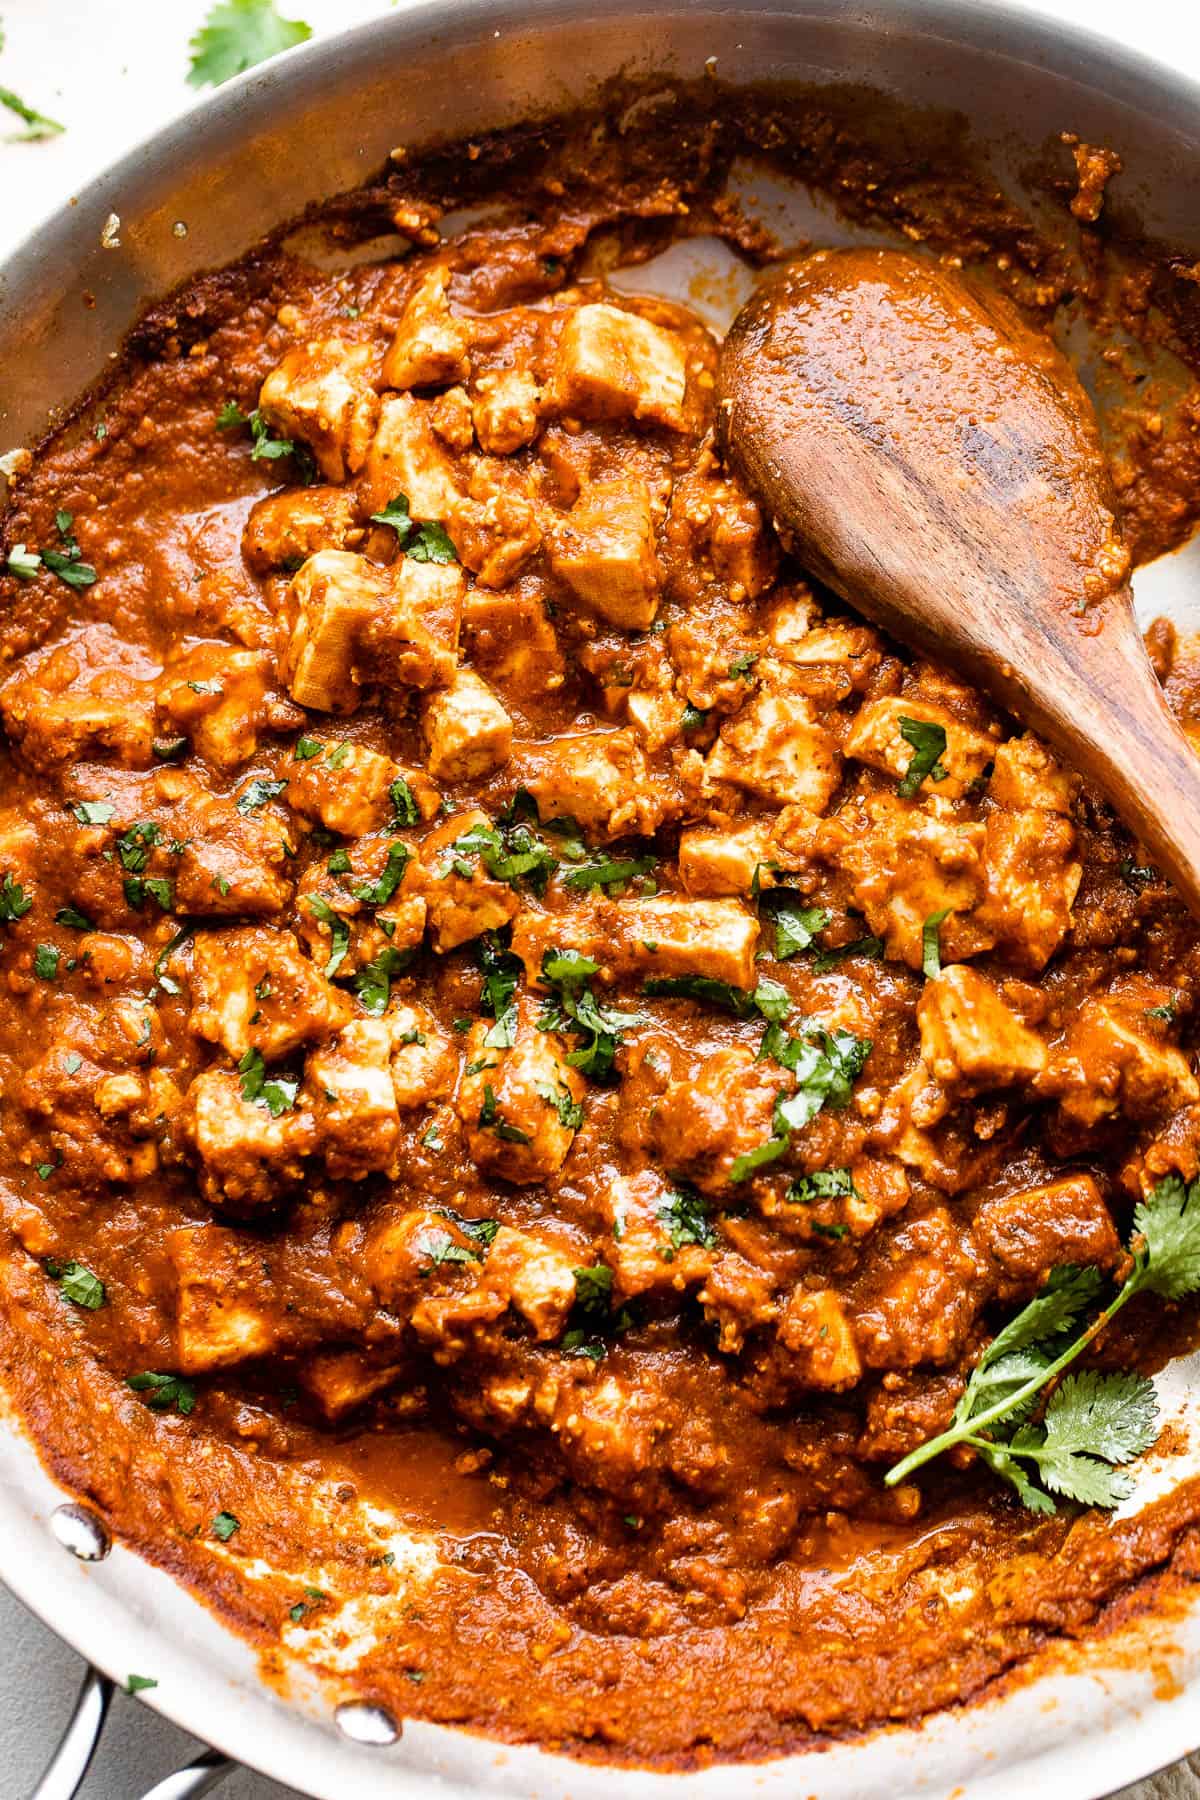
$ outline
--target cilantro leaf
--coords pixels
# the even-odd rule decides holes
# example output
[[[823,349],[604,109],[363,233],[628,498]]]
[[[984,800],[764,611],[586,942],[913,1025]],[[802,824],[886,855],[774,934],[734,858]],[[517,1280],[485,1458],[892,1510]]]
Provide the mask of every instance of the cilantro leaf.
[[[186,79],[192,87],[217,86],[269,58],[312,37],[310,25],[302,21],[286,19],[278,13],[274,0],[218,0],[190,41],[191,61]]]
[[[388,944],[355,974],[351,985],[360,1004],[370,1016],[379,1017],[385,1013],[389,1002],[392,980],[407,968],[412,959],[412,951],[401,951]]]
[[[484,1082],[483,1099],[478,1118],[479,1127],[490,1132],[502,1141],[526,1145],[532,1142],[532,1136],[521,1128],[511,1125],[501,1116],[496,1095],[491,1084]]]
[[[24,581],[34,580],[42,564],[42,559],[39,553],[28,549],[24,541],[13,545],[7,553],[6,566],[10,574]]]
[[[382,511],[371,515],[372,521],[392,527],[396,531],[399,544],[405,554],[417,562],[450,564],[459,560],[453,543],[441,523],[433,521],[417,522],[411,516],[408,496],[400,492],[388,502]]]
[[[272,1118],[277,1118],[294,1106],[299,1085],[296,1080],[279,1076],[268,1078],[262,1053],[253,1047],[246,1051],[236,1066],[241,1078],[241,1092],[244,1100],[267,1109]]]
[[[196,1399],[195,1388],[180,1376],[160,1372],[146,1371],[127,1378],[126,1385],[132,1390],[142,1395],[147,1406],[156,1411],[176,1410],[185,1417],[194,1410]]]
[[[814,959],[811,966],[814,973],[819,974],[825,973],[852,956],[862,956],[877,960],[881,958],[885,949],[884,941],[877,936],[867,935],[841,946],[824,949]]]
[[[33,903],[19,883],[14,881],[10,873],[6,872],[0,885],[0,922],[5,923],[15,922],[29,912]]]
[[[83,1264],[73,1260],[64,1265],[47,1263],[47,1273],[60,1284],[64,1296],[74,1304],[85,1310],[96,1311],[105,1304],[106,1292],[103,1282]]]
[[[240,794],[235,803],[237,811],[244,816],[248,816],[282,794],[288,785],[287,779],[274,780],[257,778],[250,782],[246,789]]]
[[[45,115],[25,102],[12,90],[6,87],[0,87],[0,105],[22,120],[26,124],[27,130],[15,134],[15,140],[29,142],[42,140],[63,133],[65,128],[62,124]]]
[[[373,907],[383,906],[392,898],[402,879],[412,853],[405,844],[397,842],[389,846],[384,868],[376,880],[351,889],[355,898]]]
[[[340,916],[322,896],[308,896],[306,903],[313,917],[330,928],[331,937],[330,954],[324,968],[326,979],[332,980],[348,953],[350,940],[350,923]]]
[[[404,779],[397,777],[389,786],[388,793],[393,809],[393,818],[391,825],[393,829],[414,826],[420,822],[420,812],[408,782]]]
[[[56,981],[59,972],[60,952],[57,947],[46,943],[41,943],[36,948],[34,959],[34,973],[40,979],[47,981]]]
[[[226,1510],[222,1510],[215,1515],[211,1524],[212,1535],[221,1542],[228,1542],[240,1528],[240,1522],[236,1516]]]
[[[605,890],[626,886],[629,882],[647,875],[656,867],[657,858],[652,855],[625,858],[601,856],[592,861],[575,866],[563,877],[563,885],[574,891],[586,891],[600,888]]]
[[[776,889],[763,897],[762,905],[773,921],[775,932],[775,958],[780,961],[786,960],[811,946],[817,934],[831,922],[831,915],[824,908],[803,906],[797,896],[785,889]]]
[[[1200,1289],[1200,1178],[1186,1186],[1179,1176],[1170,1176],[1159,1183],[1149,1198],[1134,1209],[1134,1232],[1144,1241],[1134,1273],[1139,1285],[1174,1301]]]
[[[710,1249],[717,1243],[717,1235],[709,1219],[707,1202],[692,1189],[678,1189],[673,1191],[668,1200],[657,1209],[656,1218],[665,1227],[673,1252],[691,1245]]]
[[[913,747],[914,754],[897,789],[900,798],[912,799],[928,777],[938,783],[946,779],[949,773],[940,760],[947,747],[947,735],[944,727],[934,722],[900,716],[899,723],[901,737]]]
[[[925,920],[922,931],[922,967],[926,979],[933,979],[941,973],[940,936],[940,927],[953,909],[946,907],[931,915]]]

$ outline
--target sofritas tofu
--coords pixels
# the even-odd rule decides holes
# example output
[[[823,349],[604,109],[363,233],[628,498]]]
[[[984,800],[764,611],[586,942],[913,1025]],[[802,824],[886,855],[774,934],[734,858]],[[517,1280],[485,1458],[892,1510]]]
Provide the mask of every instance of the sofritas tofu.
[[[174,1364],[183,1374],[200,1374],[216,1368],[227,1367],[268,1353],[287,1337],[286,1327],[273,1296],[270,1277],[264,1270],[261,1246],[239,1233],[214,1224],[177,1227],[165,1239],[165,1249],[174,1284]]]
[[[319,550],[350,548],[363,535],[357,519],[353,495],[341,487],[286,488],[255,503],[247,519],[242,538],[242,553],[250,567],[260,575],[295,566]]]
[[[463,493],[452,464],[432,429],[430,407],[407,392],[385,397],[380,408],[378,427],[370,444],[358,489],[363,512],[369,515],[383,512],[390,502],[403,494],[413,519],[448,524]]]
[[[835,1392],[852,1387],[861,1379],[862,1368],[852,1324],[841,1296],[829,1289],[810,1289],[798,1285],[790,1296],[778,1322],[776,1335],[778,1348],[784,1354],[776,1359],[788,1379],[798,1387]]]
[[[573,308],[566,316],[559,336],[551,399],[557,411],[584,418],[612,418],[629,417],[682,429],[687,369],[684,345],[676,334],[631,312],[605,302]]]
[[[442,265],[424,273],[406,302],[395,334],[382,362],[382,379],[385,386],[396,389],[447,385],[465,380],[469,372],[470,322],[452,313],[448,302],[449,271]]]
[[[376,354],[370,346],[349,344],[336,338],[300,344],[288,352],[264,382],[259,395],[259,409],[282,437],[307,443],[326,481],[339,485],[363,465],[379,413],[379,399],[371,379]]]
[[[565,677],[565,665],[555,629],[541,595],[514,590],[500,593],[475,587],[465,598],[462,623],[470,645],[471,660],[488,678],[501,684],[506,692],[524,697],[542,695],[562,687]]]
[[[966,965],[954,964],[927,981],[917,1008],[923,1061],[942,1088],[964,1089],[974,1093],[1036,1080],[1046,1066],[1047,1050],[1041,1038],[1027,1027],[986,977]]]
[[[281,621],[280,673],[294,699],[309,709],[339,713],[353,711],[365,686],[424,689],[450,680],[454,674],[465,580],[458,566],[417,562],[405,556],[386,569],[348,551],[322,551],[309,558],[293,578]]]
[[[470,669],[457,668],[448,687],[426,700],[422,716],[422,727],[427,749],[427,771],[434,781],[450,783],[477,779],[504,765],[511,756],[513,728],[512,718],[487,683]]]
[[[154,663],[103,623],[84,626],[67,641],[49,650],[35,650],[21,660],[0,689],[0,716],[21,762],[46,773],[94,755],[107,756],[125,768],[144,769],[153,764],[154,722],[154,679],[159,671]]]
[[[1023,967],[1039,972],[1059,947],[1072,924],[1072,909],[1082,878],[1082,864],[1078,858],[1078,835],[1070,812],[1077,780],[1066,773],[1036,737],[1011,738],[996,749],[994,768],[987,790],[989,799],[984,854],[985,891],[976,916],[978,925],[994,934],[998,948]]]
[[[295,771],[289,778],[288,803],[297,812],[336,833],[354,838],[383,827],[396,813],[390,789],[401,773],[400,767],[391,758],[355,743],[325,743],[318,755],[306,757],[295,763]]]
[[[188,1025],[198,1037],[220,1044],[235,1062],[253,1048],[268,1062],[288,1055],[302,1045],[325,1038],[350,1017],[349,1002],[326,981],[289,932],[262,927],[245,927],[216,932],[203,930],[195,935],[189,980],[192,1002]]]
[[[520,763],[522,783],[535,799],[542,820],[571,817],[586,831],[612,837],[633,833],[648,836],[679,813],[682,799],[666,775],[651,768],[632,730],[592,731],[557,738],[549,744],[523,748]]]
[[[207,791],[185,767],[162,770],[155,779],[158,801],[154,814],[161,823],[161,839],[181,845],[178,855],[167,851],[168,864],[151,863],[154,874],[168,874],[173,881],[175,908],[182,915],[229,917],[257,916],[275,914],[292,895],[291,859],[294,848],[285,819],[269,807],[248,813],[239,812],[232,798]]]
[[[1195,1103],[1200,1097],[1200,1087],[1187,1056],[1165,1037],[1161,1023],[1147,1014],[1154,1002],[1152,984],[1135,979],[1128,987],[1117,986],[1108,994],[1087,999],[1070,1020],[1063,1042],[1057,1047],[1039,1086],[1042,1093],[1057,1098],[1063,1115],[1074,1124],[1090,1129],[1119,1114],[1132,1119],[1149,1119]]]
[[[268,1105],[244,1098],[242,1077],[232,1072],[213,1070],[198,1076],[189,1087],[179,1121],[181,1137],[200,1161],[200,1191],[212,1206],[240,1212],[254,1211],[273,1204],[303,1177],[304,1159],[313,1146],[312,1118],[304,1111],[291,1107],[274,1117]]]
[[[1093,1176],[1077,1172],[1051,1182],[985,1198],[974,1218],[973,1235],[982,1252],[998,1266],[997,1292],[1004,1299],[1026,1298],[1038,1290],[1051,1272],[1062,1264],[1093,1265],[1107,1270],[1116,1267],[1123,1254],[1114,1223]]]
[[[678,862],[680,877],[689,894],[707,896],[732,896],[750,894],[757,875],[761,887],[771,887],[776,877],[769,866],[773,860],[771,821],[765,820],[726,827],[692,826],[682,832],[679,839]]]
[[[412,1360],[389,1350],[367,1352],[351,1349],[320,1350],[298,1363],[296,1373],[299,1384],[314,1401],[327,1421],[338,1423],[371,1398],[400,1382],[412,1369]]]
[[[923,962],[923,925],[936,913],[946,913],[939,932],[943,961],[960,960],[991,949],[995,935],[979,923],[976,911],[984,891],[985,828],[980,822],[943,820],[888,793],[874,793],[826,823],[837,827],[838,841],[833,853],[852,880],[855,907],[865,915],[871,931],[884,939],[887,955],[919,970]]]
[[[931,773],[922,784],[919,797],[934,794],[947,800],[958,799],[980,779],[997,754],[998,737],[988,737],[962,724],[948,709],[916,697],[890,696],[868,702],[858,713],[844,744],[844,753],[902,782],[917,750],[904,736],[902,727],[906,719],[944,730],[947,746],[937,761],[946,772],[939,780]]]
[[[521,902],[512,886],[489,875],[478,851],[460,851],[455,847],[472,833],[491,830],[491,822],[484,810],[476,808],[454,815],[428,833],[421,843],[419,861],[409,874],[409,885],[424,898],[434,950],[444,953],[487,932],[509,925],[520,910]]]
[[[749,1048],[739,1045],[718,1051],[695,1062],[682,1077],[671,1079],[651,1110],[647,1125],[649,1150],[660,1163],[704,1191],[727,1200],[737,1189],[730,1187],[731,1169],[737,1157],[758,1147],[773,1136],[775,1100],[788,1086],[782,1072],[769,1062],[760,1062]]]
[[[194,752],[221,769],[234,769],[254,755],[263,736],[302,724],[303,714],[274,690],[275,665],[268,651],[233,649],[226,643],[196,645],[165,672],[157,687],[156,707],[162,738],[169,741],[181,733],[187,736]]]
[[[513,368],[492,371],[480,376],[475,384],[475,396],[472,406],[473,427],[481,448],[489,454],[507,455],[533,441],[539,426],[540,390],[533,375],[527,371]]]
[[[630,975],[646,979],[697,976],[749,990],[756,984],[755,954],[759,938],[759,920],[754,912],[734,899],[695,900],[668,895],[593,901],[591,906],[575,906],[563,912],[522,911],[513,926],[512,952],[523,960],[530,983],[542,984],[542,963],[546,952],[572,950],[599,963],[598,980],[614,981]]]
[[[583,1079],[567,1062],[554,1034],[538,1030],[532,1009],[522,1005],[511,1048],[491,1048],[484,1042],[490,1028],[487,1020],[476,1023],[467,1035],[465,1068],[456,1102],[470,1155],[482,1172],[525,1186],[551,1180],[562,1167],[582,1119]]]
[[[630,1176],[616,1175],[597,1198],[613,1241],[605,1246],[605,1257],[613,1271],[613,1298],[618,1304],[647,1292],[680,1293],[703,1282],[712,1268],[713,1252],[705,1243],[683,1240],[678,1228],[680,1192],[665,1182],[656,1170],[647,1169]],[[690,1204],[694,1209],[697,1198],[692,1194]]]
[[[724,726],[704,765],[708,784],[729,783],[779,805],[796,804],[817,815],[825,812],[841,778],[841,758],[833,735],[819,720],[812,704],[795,686],[783,665],[760,661],[757,671],[761,678],[746,703]]]
[[[651,497],[645,481],[633,476],[594,482],[584,489],[569,515],[553,528],[549,545],[551,569],[579,600],[609,622],[626,630],[641,631],[649,628],[657,613],[662,577],[656,549]]]

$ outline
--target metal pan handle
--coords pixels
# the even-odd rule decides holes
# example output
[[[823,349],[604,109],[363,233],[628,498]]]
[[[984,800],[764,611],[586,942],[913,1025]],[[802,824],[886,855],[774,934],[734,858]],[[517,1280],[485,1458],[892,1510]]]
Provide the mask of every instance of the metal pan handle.
[[[111,1682],[96,1669],[88,1667],[69,1722],[31,1800],[75,1800],[102,1735],[113,1690]],[[185,1767],[166,1777],[144,1796],[142,1800],[197,1800],[218,1785],[236,1766],[215,1751],[207,1750]]]

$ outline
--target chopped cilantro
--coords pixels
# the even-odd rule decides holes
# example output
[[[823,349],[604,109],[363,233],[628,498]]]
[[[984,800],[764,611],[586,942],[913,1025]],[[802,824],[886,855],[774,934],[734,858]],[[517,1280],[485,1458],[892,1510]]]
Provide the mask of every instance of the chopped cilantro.
[[[127,1677],[124,1686],[124,1692],[129,1696],[135,1696],[140,1692],[147,1691],[158,1687],[158,1679],[134,1673],[130,1673]]]
[[[212,1535],[222,1542],[227,1542],[240,1530],[240,1520],[229,1511],[223,1510],[214,1515],[211,1526]]]
[[[29,142],[42,140],[62,133],[66,129],[62,124],[45,115],[20,98],[12,89],[0,86],[0,105],[22,120],[26,126],[25,131],[15,134],[17,141]]]
[[[582,1127],[585,1115],[582,1105],[574,1099],[572,1092],[566,1084],[561,1082],[557,1086],[547,1083],[538,1083],[536,1091],[556,1113],[560,1123],[567,1130],[575,1131]]]
[[[697,730],[704,726],[708,719],[709,713],[696,707],[689,702],[685,706],[681,721],[681,729],[686,732]]]
[[[433,521],[417,522],[412,519],[407,496],[401,493],[394,497],[381,512],[371,515],[373,521],[392,527],[396,531],[399,544],[405,554],[417,562],[452,564],[458,561],[457,551],[442,524]]]
[[[501,1141],[527,1145],[533,1141],[531,1134],[509,1123],[501,1117],[495,1093],[491,1084],[484,1082],[483,1099],[478,1118],[479,1128],[490,1131]]]
[[[831,916],[824,908],[803,906],[797,895],[785,889],[774,889],[761,903],[775,925],[775,958],[783,961],[812,946],[816,935],[830,923]]]
[[[938,783],[946,779],[949,773],[940,760],[947,747],[947,736],[944,727],[938,723],[901,716],[899,722],[900,735],[913,749],[914,753],[897,790],[900,797],[907,799],[914,798],[927,777]]]
[[[244,1100],[267,1110],[273,1118],[277,1118],[294,1106],[299,1084],[296,1080],[279,1076],[268,1078],[262,1053],[256,1048],[250,1047],[235,1066],[241,1077],[241,1093]]]
[[[715,1232],[709,1220],[707,1202],[692,1189],[678,1189],[672,1192],[668,1200],[657,1209],[656,1217],[666,1228],[672,1251],[691,1245],[712,1249],[717,1240]]]
[[[787,1195],[788,1203],[809,1205],[824,1199],[855,1196],[857,1192],[849,1168],[838,1168],[817,1170],[808,1175],[798,1178],[792,1183]]]
[[[156,1411],[176,1410],[185,1417],[194,1410],[196,1399],[195,1388],[180,1376],[159,1372],[147,1371],[128,1377],[126,1383],[130,1389],[142,1395],[146,1405]]]
[[[60,951],[53,945],[42,943],[36,947],[34,962],[34,973],[40,979],[51,982],[57,979],[60,960]]]
[[[303,734],[297,741],[294,747],[293,754],[294,760],[303,762],[315,758],[320,754],[324,747],[321,741]]]
[[[385,867],[376,881],[356,887],[351,890],[355,898],[373,907],[383,906],[392,898],[402,879],[411,855],[407,845],[396,841],[388,849]]]
[[[600,888],[609,889],[625,886],[631,881],[647,874],[656,867],[657,858],[652,855],[630,858],[617,858],[601,856],[591,862],[576,865],[563,878],[564,887],[577,891],[585,891]]]
[[[48,1275],[60,1284],[64,1296],[74,1304],[85,1310],[94,1311],[105,1305],[106,1291],[103,1283],[89,1268],[73,1260],[63,1264],[48,1262],[46,1266]]]
[[[68,905],[59,909],[55,915],[55,922],[65,927],[83,932],[90,932],[95,929],[93,922],[72,905]],[[0,918],[4,917],[3,908],[3,889],[0,889]],[[27,906],[22,906],[21,911],[28,910]]]
[[[82,801],[72,805],[71,809],[78,822],[87,825],[102,825],[110,822],[115,812],[114,804],[104,801]]]
[[[385,1013],[389,1002],[392,980],[404,971],[412,960],[412,951],[402,951],[387,945],[353,977],[352,988],[360,1004],[369,1015],[377,1017]]]
[[[29,550],[23,541],[13,545],[7,553],[6,566],[10,574],[28,582],[35,578],[43,561],[39,553]]]
[[[733,660],[729,666],[728,674],[730,678],[749,680],[758,660],[758,654],[744,653]]]
[[[282,794],[288,785],[287,779],[274,780],[255,778],[238,798],[235,804],[238,812],[247,816]]]
[[[420,812],[408,782],[399,776],[389,786],[388,792],[393,809],[393,818],[391,824],[392,829],[416,826],[420,821]]]
[[[331,938],[330,954],[324,969],[325,978],[332,980],[348,952],[350,940],[350,926],[347,920],[341,917],[322,896],[308,896],[306,903],[313,917],[330,928]]]
[[[929,916],[924,923],[922,933],[922,967],[926,979],[933,979],[941,973],[940,927],[953,909],[946,907]]]
[[[882,957],[885,947],[883,939],[869,934],[844,945],[824,949],[813,959],[812,972],[819,974],[826,973],[843,961],[856,956],[862,956],[877,960]]]
[[[7,923],[15,922],[29,912],[32,906],[32,901],[21,886],[13,880],[12,874],[6,872],[0,882],[0,922]]]

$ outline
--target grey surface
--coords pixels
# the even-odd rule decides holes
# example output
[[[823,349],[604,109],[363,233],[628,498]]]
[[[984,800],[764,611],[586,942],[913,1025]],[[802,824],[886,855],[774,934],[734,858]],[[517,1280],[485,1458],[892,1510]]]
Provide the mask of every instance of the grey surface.
[[[28,1800],[71,1712],[85,1664],[0,1586],[0,1795],[5,1800]],[[80,1800],[136,1800],[171,1771],[190,1761],[202,1746],[139,1702],[115,1695],[102,1743],[80,1793]],[[223,1800],[300,1800],[293,1789],[241,1770],[219,1785],[215,1792]]]

